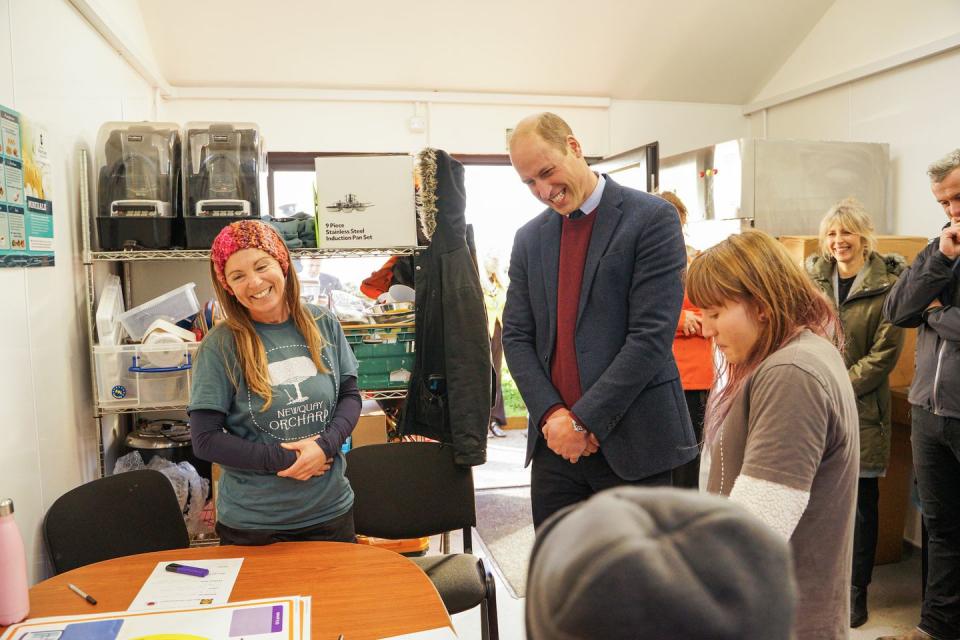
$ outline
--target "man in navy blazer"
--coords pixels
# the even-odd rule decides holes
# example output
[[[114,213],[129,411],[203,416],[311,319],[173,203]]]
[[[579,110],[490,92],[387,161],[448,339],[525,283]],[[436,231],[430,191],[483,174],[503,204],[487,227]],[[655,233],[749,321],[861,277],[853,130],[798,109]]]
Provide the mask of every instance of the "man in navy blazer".
[[[531,493],[534,525],[538,527],[552,513],[615,484],[670,485],[671,471],[695,457],[698,451],[671,347],[682,304],[686,255],[679,219],[672,205],[656,197],[622,186],[591,171],[569,126],[555,114],[543,113],[526,118],[516,125],[510,141],[511,162],[522,180],[547,208],[516,233],[509,270],[510,281],[503,318],[503,345],[508,365],[529,412],[527,464],[532,463]]]

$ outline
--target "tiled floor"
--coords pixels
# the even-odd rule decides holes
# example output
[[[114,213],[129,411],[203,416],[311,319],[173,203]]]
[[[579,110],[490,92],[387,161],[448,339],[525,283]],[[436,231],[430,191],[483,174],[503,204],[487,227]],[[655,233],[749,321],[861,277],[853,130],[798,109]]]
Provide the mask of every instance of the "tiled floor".
[[[918,620],[920,599],[920,552],[908,545],[901,563],[876,567],[870,591],[870,618],[863,627],[851,631],[850,640],[872,640],[882,635],[904,632],[912,628]],[[488,465],[478,468],[476,475],[478,488],[496,486],[516,486],[528,477],[522,467],[522,436],[519,432],[508,432],[508,439],[491,439],[488,448]],[[525,600],[513,598],[494,570],[497,583],[499,629],[501,640],[525,640],[524,611]],[[479,607],[453,616],[454,627],[462,640],[481,640]],[[452,535],[452,550],[462,549],[459,535]],[[439,538],[431,540],[431,551],[439,550]],[[475,544],[475,553],[483,555],[482,545]]]
[[[879,636],[903,633],[913,628],[919,620],[921,592],[921,563],[919,550],[906,544],[903,559],[899,563],[880,566],[875,568],[873,582],[869,590],[869,598],[868,607],[870,615],[866,624],[858,629],[852,630],[850,636],[851,640],[873,640]]]

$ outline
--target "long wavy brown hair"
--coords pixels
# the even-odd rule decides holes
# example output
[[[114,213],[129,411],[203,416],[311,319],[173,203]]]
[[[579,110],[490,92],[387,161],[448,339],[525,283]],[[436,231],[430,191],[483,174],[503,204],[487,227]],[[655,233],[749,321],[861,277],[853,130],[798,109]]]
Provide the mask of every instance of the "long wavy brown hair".
[[[226,314],[226,322],[235,339],[239,370],[251,391],[266,401],[261,411],[266,411],[272,403],[272,391],[265,348],[255,329],[248,311],[232,293],[223,288],[216,275],[212,260],[210,266],[211,277],[218,302]],[[297,328],[305,340],[313,362],[320,373],[328,373],[328,369],[323,363],[321,354],[326,342],[316,325],[316,321],[309,309],[300,299],[300,287],[297,275],[291,267],[285,277],[284,296],[286,305]],[[228,368],[228,373],[234,386],[239,388],[238,371]]]
[[[709,397],[705,426],[706,441],[711,441],[729,411],[731,404],[752,372],[769,356],[792,340],[805,329],[830,340],[842,353],[843,343],[842,329],[834,308],[794,262],[781,244],[765,233],[758,231],[748,231],[740,235],[732,236],[703,253],[688,266],[686,283],[689,300],[699,308],[720,307],[729,302],[744,304],[760,328],[758,340],[742,363],[720,363],[716,383]]]

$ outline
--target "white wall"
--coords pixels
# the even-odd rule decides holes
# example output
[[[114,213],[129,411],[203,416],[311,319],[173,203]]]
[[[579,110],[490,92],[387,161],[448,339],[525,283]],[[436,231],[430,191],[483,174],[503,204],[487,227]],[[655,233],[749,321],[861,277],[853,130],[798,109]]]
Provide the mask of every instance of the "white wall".
[[[524,105],[403,101],[393,102],[340,102],[321,100],[245,99],[201,99],[169,98],[159,103],[159,119],[182,123],[199,120],[222,120],[257,123],[261,128],[267,149],[273,151],[299,151],[414,152],[426,146],[441,148],[453,153],[498,154],[506,152],[505,132],[524,116],[540,111],[553,111],[567,120],[590,156],[614,155],[655,140],[659,141],[661,155],[669,155],[748,134],[748,122],[738,105],[644,101],[612,100],[609,107],[583,107],[552,104]],[[414,133],[408,129],[408,120],[415,114],[422,116],[427,124],[424,133]]]
[[[610,109],[610,155],[615,155],[654,141],[659,141],[659,153],[662,158],[724,141],[747,136],[749,132],[749,122],[738,105],[696,103],[613,100]]]
[[[945,220],[943,212],[933,199],[925,172],[927,165],[960,145],[960,120],[957,116],[957,106],[960,102],[960,88],[955,81],[960,75],[960,50],[955,50],[797,100],[767,109],[765,128],[763,111],[750,116],[752,134],[772,138],[797,138],[819,140],[845,140],[890,143],[890,191],[895,233],[933,237]]]
[[[380,102],[261,99],[168,99],[159,104],[160,118],[179,123],[200,120],[220,120],[258,123],[268,151],[373,152],[415,152],[427,146],[444,149],[449,152],[482,154],[505,153],[505,131],[526,115],[545,110],[552,111],[567,119],[590,155],[606,155],[608,147],[608,117],[606,108],[557,106],[548,103],[533,106],[457,103]],[[425,120],[427,129],[421,133],[412,133],[408,127],[408,120],[418,112]]]
[[[65,0],[0,0],[0,101],[47,127],[52,145],[54,188],[55,268],[0,269],[0,290],[5,295],[0,321],[3,348],[0,372],[0,405],[3,419],[0,440],[0,494],[15,499],[17,522],[26,542],[32,582],[45,577],[47,571],[40,527],[45,511],[60,494],[95,477],[97,454],[90,386],[88,346],[86,339],[79,227],[77,155],[82,146],[92,150],[99,124],[109,120],[151,118],[152,90],[116,54]]]
[[[914,3],[897,0],[836,0],[804,40],[754,99],[759,102],[838,75],[871,65],[912,50],[927,46],[960,33],[960,4],[954,0],[924,0]]]

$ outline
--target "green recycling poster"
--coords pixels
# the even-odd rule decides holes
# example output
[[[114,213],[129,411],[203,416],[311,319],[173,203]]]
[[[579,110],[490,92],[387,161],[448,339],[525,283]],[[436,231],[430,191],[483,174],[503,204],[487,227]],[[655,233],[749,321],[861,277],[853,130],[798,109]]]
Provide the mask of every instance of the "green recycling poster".
[[[32,124],[16,111],[0,105],[0,198],[0,267],[19,267],[52,266],[54,262],[54,237],[51,166],[47,134],[45,130]]]

